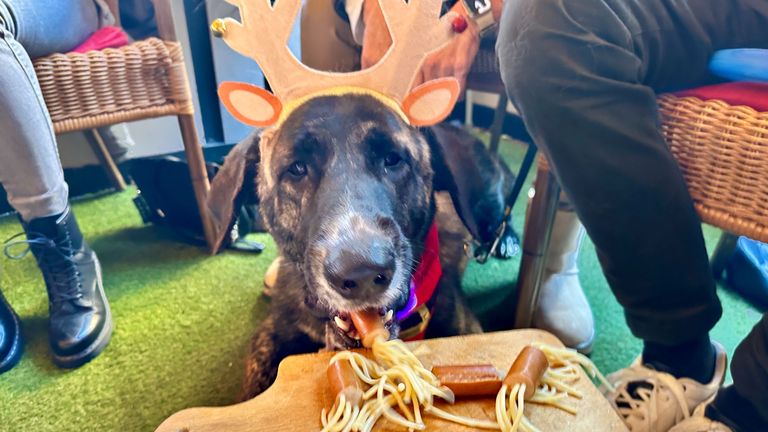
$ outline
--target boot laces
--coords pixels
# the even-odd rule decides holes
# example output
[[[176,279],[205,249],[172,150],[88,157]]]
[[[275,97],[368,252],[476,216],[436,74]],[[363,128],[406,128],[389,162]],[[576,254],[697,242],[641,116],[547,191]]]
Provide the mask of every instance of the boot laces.
[[[28,238],[18,239],[26,233],[22,232],[17,234],[6,240],[3,251],[5,256],[13,260],[20,260],[24,258],[34,249],[40,252],[37,262],[49,287],[50,298],[52,303],[59,303],[71,300],[83,298],[81,278],[81,274],[73,257],[76,252],[69,243],[68,238],[63,239],[59,242],[38,233],[31,232],[26,234]],[[16,250],[20,246],[24,247],[20,250]]]

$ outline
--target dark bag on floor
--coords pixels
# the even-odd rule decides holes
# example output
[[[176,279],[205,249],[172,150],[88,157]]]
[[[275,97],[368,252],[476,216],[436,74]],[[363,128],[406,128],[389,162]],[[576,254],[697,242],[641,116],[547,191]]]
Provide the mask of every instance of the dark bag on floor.
[[[188,240],[196,244],[205,244],[205,239],[193,187],[190,179],[187,162],[175,156],[157,157],[131,160],[131,175],[138,188],[138,192],[134,202],[145,223],[150,223],[171,228]],[[260,253],[265,247],[260,243],[244,240],[248,233],[264,231],[258,211],[258,203],[247,203],[239,207],[235,224],[229,237],[225,242],[225,247]],[[218,163],[207,162],[206,166],[209,178],[213,179],[220,168]]]

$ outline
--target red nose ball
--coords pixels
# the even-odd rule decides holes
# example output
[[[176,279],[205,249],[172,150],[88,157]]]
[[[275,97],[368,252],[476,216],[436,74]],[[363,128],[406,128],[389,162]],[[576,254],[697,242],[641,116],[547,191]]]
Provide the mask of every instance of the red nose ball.
[[[467,19],[463,16],[459,15],[452,20],[452,28],[454,32],[459,34],[464,32],[467,29],[468,25]]]

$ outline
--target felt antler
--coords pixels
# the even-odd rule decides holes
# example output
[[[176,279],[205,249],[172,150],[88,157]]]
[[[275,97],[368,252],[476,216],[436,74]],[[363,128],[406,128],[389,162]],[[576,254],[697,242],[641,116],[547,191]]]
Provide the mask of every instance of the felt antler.
[[[231,18],[226,18],[214,24],[214,31],[220,31],[225,42],[233,49],[243,55],[251,58],[258,63],[276,95],[286,101],[292,87],[315,80],[314,72],[298,61],[288,48],[288,40],[301,5],[300,1],[277,0],[272,7],[270,0],[225,0],[240,9],[241,22]]]
[[[382,84],[381,92],[401,101],[405,99],[427,55],[443,47],[453,38],[453,32],[449,17],[440,18],[441,1],[429,0],[410,0],[407,4],[400,0],[379,0],[392,40],[392,44],[389,50],[376,65],[360,73],[361,77],[374,78]]]
[[[240,120],[253,125],[264,126],[276,123],[284,106],[294,107],[318,94],[362,93],[386,96],[390,104],[403,111],[410,122],[415,125],[431,124],[441,120],[449,113],[458,95],[458,84],[452,79],[435,80],[409,92],[426,56],[444,46],[452,38],[451,16],[440,18],[441,0],[378,0],[394,43],[377,64],[365,70],[349,73],[336,73],[314,70],[301,63],[287,48],[288,39],[301,5],[301,0],[277,0],[272,6],[270,0],[226,0],[240,9],[241,23],[231,18],[214,21],[212,28],[233,49],[255,60],[259,64],[274,92],[274,96],[262,89],[244,83],[224,83],[220,89],[220,94],[227,108]]]

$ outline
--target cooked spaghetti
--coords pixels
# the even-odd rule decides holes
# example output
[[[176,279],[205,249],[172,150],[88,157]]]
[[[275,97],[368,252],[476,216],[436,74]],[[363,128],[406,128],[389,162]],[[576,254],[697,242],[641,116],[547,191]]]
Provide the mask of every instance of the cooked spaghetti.
[[[359,380],[369,386],[362,396],[362,406],[358,411],[342,397],[338,397],[329,413],[323,410],[321,419],[325,432],[370,431],[379,419],[384,418],[411,431],[425,429],[424,415],[427,414],[474,428],[498,429],[493,422],[462,417],[437,408],[434,404],[438,399],[452,404],[455,398],[451,390],[441,385],[439,379],[429,370],[422,363],[401,340],[388,340],[388,332],[384,329],[378,314],[362,312],[351,316],[365,347],[370,348],[374,361],[359,353],[346,351],[338,353],[331,359],[330,364],[347,361]]]
[[[497,395],[496,404],[496,418],[499,429],[503,432],[538,432],[537,428],[525,417],[524,411],[526,402],[554,407],[574,415],[578,413],[577,409],[568,402],[570,398],[580,399],[584,396],[574,386],[580,379],[579,367],[583,368],[590,377],[598,380],[610,388],[610,385],[591,360],[574,350],[556,347],[539,343],[531,345],[545,355],[549,365],[537,379],[538,383],[534,393],[526,395],[526,384],[516,384],[511,387],[505,383]]]
[[[515,361],[496,396],[495,419],[491,420],[470,418],[454,414],[434,405],[438,400],[453,403],[456,396],[416,357],[402,340],[388,340],[389,334],[384,328],[378,315],[374,313],[350,314],[365,347],[371,349],[372,359],[356,352],[339,352],[331,359],[329,368],[338,362],[346,362],[354,375],[365,387],[361,398],[352,398],[338,390],[333,407],[320,413],[324,432],[369,432],[383,418],[410,431],[425,430],[424,416],[428,415],[472,428],[498,430],[505,432],[540,432],[525,416],[525,402],[553,407],[574,415],[578,412],[571,399],[580,399],[584,396],[575,386],[581,377],[580,366],[590,376],[608,385],[606,380],[589,359],[573,350],[537,343],[524,349]]]
[[[370,431],[376,423],[382,417],[409,430],[423,430],[427,427],[424,422],[424,414],[428,414],[474,428],[497,429],[496,423],[463,417],[438,409],[434,404],[436,398],[450,403],[454,401],[453,393],[441,385],[437,379],[407,348],[403,342],[398,340],[388,341],[374,343],[374,358],[378,352],[381,357],[374,361],[361,354],[353,352],[339,352],[331,360],[331,365],[335,362],[349,362],[358,378],[369,386],[363,396],[363,405],[358,411],[340,396],[329,412],[322,411],[321,420],[324,427],[323,431]]]

